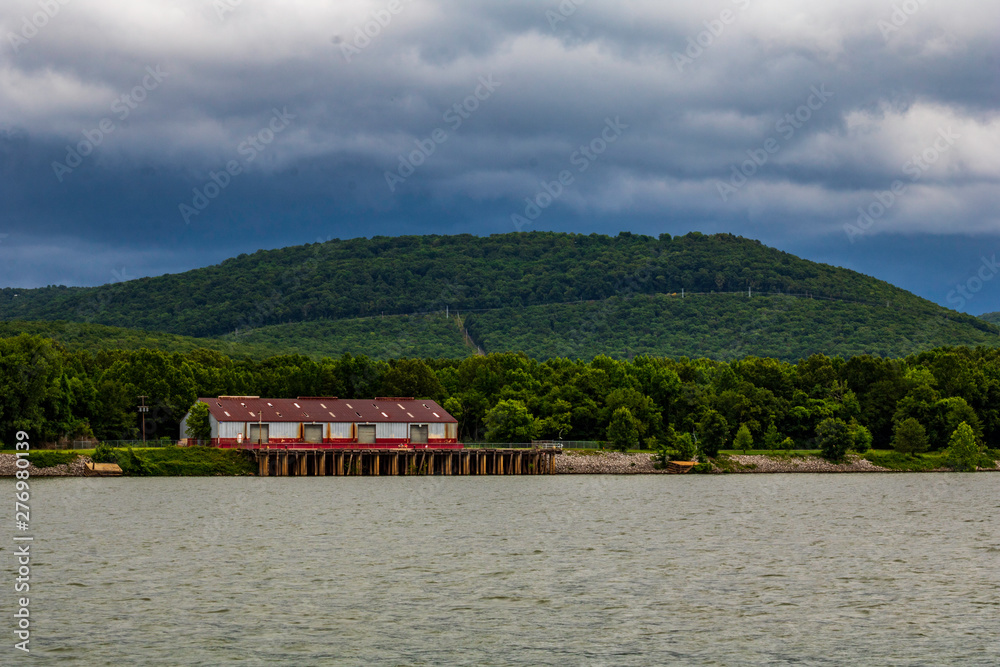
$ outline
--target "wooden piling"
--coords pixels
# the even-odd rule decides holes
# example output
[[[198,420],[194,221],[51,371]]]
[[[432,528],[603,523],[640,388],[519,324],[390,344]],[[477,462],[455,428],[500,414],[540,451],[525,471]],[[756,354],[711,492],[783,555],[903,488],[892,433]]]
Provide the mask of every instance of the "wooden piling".
[[[260,449],[247,451],[248,455],[255,457],[259,476],[351,476],[460,475],[512,475],[555,474],[555,452],[550,450],[503,449],[449,450],[403,450],[371,449],[331,450],[326,449],[304,450],[283,450]]]

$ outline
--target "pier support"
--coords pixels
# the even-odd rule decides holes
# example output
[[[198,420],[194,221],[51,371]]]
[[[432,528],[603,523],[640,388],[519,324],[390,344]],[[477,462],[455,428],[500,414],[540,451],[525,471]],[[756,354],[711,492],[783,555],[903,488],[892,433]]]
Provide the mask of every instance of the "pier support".
[[[341,449],[336,450],[322,449],[260,449],[246,451],[256,459],[258,476],[343,476],[462,475],[504,475],[555,474],[555,452],[551,450],[503,449],[442,450]]]

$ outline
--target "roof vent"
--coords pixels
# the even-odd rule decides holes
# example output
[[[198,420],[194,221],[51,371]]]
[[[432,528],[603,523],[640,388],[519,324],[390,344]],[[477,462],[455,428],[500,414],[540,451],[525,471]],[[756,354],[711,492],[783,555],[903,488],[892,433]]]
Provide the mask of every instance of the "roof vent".
[[[230,413],[228,411],[224,411],[224,413],[227,417],[231,417]]]
[[[269,402],[266,404],[270,407],[273,407],[273,404]]]
[[[297,408],[301,409],[301,406],[296,402],[294,402],[293,405]]]
[[[382,415],[387,418],[389,417],[385,412],[381,412]]]
[[[438,413],[434,412],[432,413],[436,418],[440,418],[440,415]]]
[[[331,412],[328,412],[332,418],[336,418],[335,414]]]

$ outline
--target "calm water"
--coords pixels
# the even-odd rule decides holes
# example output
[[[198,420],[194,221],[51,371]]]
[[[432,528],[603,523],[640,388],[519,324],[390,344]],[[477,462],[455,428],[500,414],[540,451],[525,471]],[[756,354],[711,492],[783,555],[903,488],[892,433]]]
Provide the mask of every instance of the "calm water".
[[[769,476],[278,479],[52,479],[33,482],[34,564],[32,588],[33,654],[76,664],[484,665],[845,664],[920,665],[1000,663],[1000,510],[1000,475],[799,475]],[[3,594],[3,664],[10,655],[11,595]],[[1,540],[5,592],[12,577],[10,535]],[[0,493],[13,494],[11,480],[3,480]]]

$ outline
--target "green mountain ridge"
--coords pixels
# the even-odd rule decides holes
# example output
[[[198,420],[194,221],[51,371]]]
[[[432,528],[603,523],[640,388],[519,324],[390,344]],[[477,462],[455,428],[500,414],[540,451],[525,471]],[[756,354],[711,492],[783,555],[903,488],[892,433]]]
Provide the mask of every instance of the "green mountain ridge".
[[[615,236],[535,232],[489,236],[416,236],[339,240],[242,255],[212,267],[91,288],[0,289],[0,321],[0,335],[37,332],[76,346],[106,349],[109,341],[183,352],[199,344],[232,355],[298,353],[316,357],[352,353],[376,357],[462,357],[478,351],[522,351],[535,358],[654,355],[727,359],[759,354],[792,360],[812,354],[900,356],[943,345],[996,345],[1000,328],[984,320],[950,310],[882,281],[845,269],[811,262],[747,239],[726,234],[647,237],[625,233]]]

